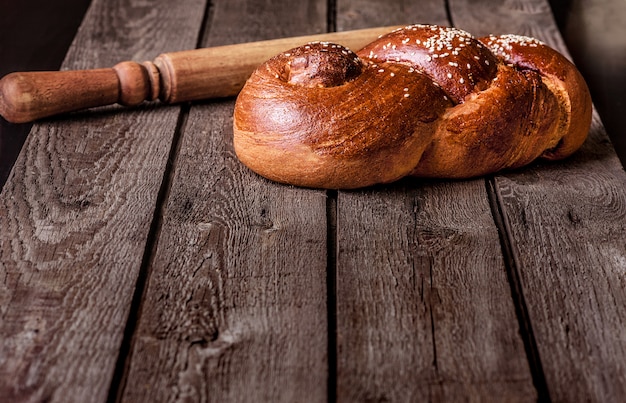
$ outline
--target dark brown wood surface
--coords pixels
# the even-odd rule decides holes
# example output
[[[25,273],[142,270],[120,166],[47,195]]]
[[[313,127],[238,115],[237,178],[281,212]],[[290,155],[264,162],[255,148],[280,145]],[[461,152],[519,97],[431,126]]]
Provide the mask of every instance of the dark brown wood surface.
[[[43,122],[34,126],[0,197],[0,314],[2,318],[0,325],[0,401],[104,401],[108,394],[142,262],[180,107],[162,108],[146,107],[131,111],[104,111],[79,115],[57,121]],[[154,1],[150,3],[94,1],[68,53],[62,68],[79,69],[109,66],[121,60],[152,58],[161,51],[195,47],[205,6],[204,1],[177,3]]]
[[[255,400],[272,402],[323,401],[327,397],[328,349],[326,290],[327,233],[325,192],[280,186],[257,176],[240,164],[234,155],[232,141],[232,118],[234,99],[192,106],[186,121],[155,255],[149,267],[150,274],[136,332],[133,338],[122,398],[129,401],[186,399],[217,402]],[[215,46],[238,42],[308,34],[326,30],[326,5],[323,1],[256,3],[254,12],[242,13],[249,1],[232,1],[216,3],[206,24],[203,46]]]
[[[624,338],[626,245],[626,176],[596,116],[588,143],[574,157],[560,163],[539,163],[511,173],[468,181],[409,181],[357,191],[329,192],[281,186],[256,176],[237,161],[231,141],[233,99],[172,107],[144,106],[130,111],[108,108],[37,123],[0,198],[0,401],[536,401],[619,401],[625,391],[626,342]],[[476,35],[499,33],[529,34],[565,51],[545,0],[487,1],[284,1],[94,1],[65,61],[64,68],[108,67],[122,60],[150,60],[161,52],[379,25],[420,22],[456,25]]]
[[[535,400],[536,393],[520,334],[495,227],[483,183],[473,181],[462,183],[429,184],[410,182],[401,187],[338,194],[338,247],[337,270],[338,397],[340,401],[397,401],[409,397],[411,401],[458,401],[470,395],[478,401],[486,401],[495,396],[507,401]]]

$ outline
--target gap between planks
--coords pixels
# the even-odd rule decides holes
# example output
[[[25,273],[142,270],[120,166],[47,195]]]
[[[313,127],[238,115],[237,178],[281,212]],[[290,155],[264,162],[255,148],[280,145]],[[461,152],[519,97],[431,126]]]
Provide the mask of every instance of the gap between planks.
[[[512,247],[511,232],[502,207],[502,202],[493,176],[488,176],[485,180],[486,191],[492,216],[498,231],[507,277],[511,292],[511,296],[519,326],[519,333],[524,345],[525,350],[534,386],[537,392],[537,402],[550,402],[549,390],[531,323],[521,284],[517,258]]]
[[[141,311],[141,307],[147,282],[150,274],[150,269],[157,248],[162,226],[163,213],[168,199],[175,171],[175,167],[180,148],[181,141],[187,122],[190,106],[186,104],[181,106],[167,161],[158,195],[148,236],[130,307],[129,314],[126,324],[108,395],[107,402],[117,402],[123,394],[126,383],[127,370],[131,360],[132,342]]]
[[[330,189],[327,193],[326,209],[327,227],[327,319],[328,323],[327,327],[328,337],[328,374],[327,393],[328,397],[327,401],[330,403],[336,402],[337,398],[337,368],[338,362],[337,339],[337,231],[337,204],[338,192]]]
[[[450,0],[444,0],[444,6],[446,17],[450,26],[453,27],[455,26],[454,21],[452,17],[452,13],[451,9]]]

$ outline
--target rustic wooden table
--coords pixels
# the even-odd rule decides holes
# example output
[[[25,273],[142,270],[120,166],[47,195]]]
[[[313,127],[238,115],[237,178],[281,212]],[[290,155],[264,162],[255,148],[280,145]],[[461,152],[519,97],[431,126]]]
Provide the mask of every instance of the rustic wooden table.
[[[234,156],[231,139],[233,98],[178,106],[147,105],[129,110],[109,107],[42,121],[34,125],[0,197],[0,401],[94,402],[115,401],[535,401],[618,401],[626,396],[626,176],[597,116],[587,142],[574,157],[559,163],[539,163],[517,171],[469,181],[404,180],[392,185],[344,192],[301,189],[268,182],[243,167]],[[545,0],[477,1],[325,1],[185,0],[116,1],[94,0],[65,60],[63,69],[109,67],[122,60],[150,60],[162,52],[280,37],[416,22],[453,25],[475,34],[514,33],[535,36],[566,53]]]

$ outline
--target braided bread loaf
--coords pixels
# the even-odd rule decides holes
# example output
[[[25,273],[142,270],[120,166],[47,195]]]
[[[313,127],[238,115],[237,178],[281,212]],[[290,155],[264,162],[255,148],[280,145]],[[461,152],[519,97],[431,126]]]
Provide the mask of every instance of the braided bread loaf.
[[[321,42],[304,45],[273,57],[254,72],[238,96],[234,113],[234,146],[239,159],[256,173],[276,181],[305,187],[328,188],[355,188],[394,181],[406,176],[449,178],[469,178],[525,165],[539,157],[552,160],[569,156],[584,143],[591,121],[591,100],[586,84],[577,69],[564,56],[535,39],[514,35],[490,36],[477,39],[459,29],[427,25],[411,25],[384,35],[356,53],[339,45]]]

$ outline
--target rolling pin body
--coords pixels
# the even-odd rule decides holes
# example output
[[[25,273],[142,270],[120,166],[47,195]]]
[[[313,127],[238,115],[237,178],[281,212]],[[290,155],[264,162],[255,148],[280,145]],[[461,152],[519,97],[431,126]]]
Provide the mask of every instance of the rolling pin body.
[[[397,27],[380,27],[360,30],[271,40],[167,53],[161,54],[152,62],[139,63],[131,61],[122,62],[111,68],[50,72],[18,72],[9,74],[0,80],[0,115],[10,122],[21,123],[72,111],[117,103],[128,106],[134,106],[146,101],[160,100],[165,103],[175,103],[236,95],[257,66],[278,53],[311,41],[323,41],[336,42],[356,51],[380,35],[390,32]]]

